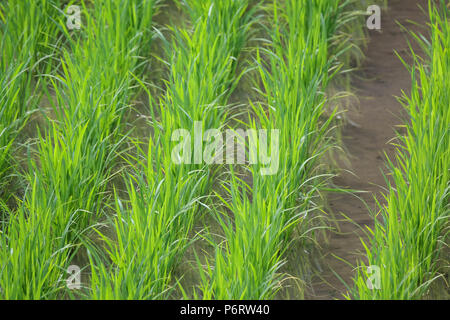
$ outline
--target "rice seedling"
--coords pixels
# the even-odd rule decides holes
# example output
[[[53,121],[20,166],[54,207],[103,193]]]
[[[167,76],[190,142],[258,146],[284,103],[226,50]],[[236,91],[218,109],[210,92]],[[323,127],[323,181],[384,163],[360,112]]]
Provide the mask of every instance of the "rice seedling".
[[[449,211],[450,134],[449,130],[450,116],[450,89],[448,80],[450,75],[450,60],[448,52],[450,45],[450,12],[444,1],[437,3],[430,1],[429,6],[431,40],[413,33],[414,38],[419,42],[426,55],[425,61],[412,50],[414,65],[408,68],[411,75],[412,85],[411,94],[403,93],[402,103],[409,116],[410,121],[405,126],[407,132],[405,136],[398,134],[397,155],[388,161],[388,166],[392,180],[386,179],[389,192],[385,195],[386,205],[379,205],[379,211],[376,216],[374,229],[369,229],[371,243],[365,243],[367,262],[361,261],[354,282],[354,289],[349,293],[348,298],[365,299],[420,299],[438,275],[436,262],[441,248],[445,245],[447,234]],[[378,283],[372,274],[368,266],[377,266],[380,271]]]
[[[40,188],[36,179],[27,191],[28,196],[16,211],[8,211],[9,217],[2,229],[0,240],[0,298],[9,300],[26,299],[55,299],[60,297],[59,292],[65,284],[65,268],[70,256],[68,251],[69,247],[67,243],[68,228],[56,236],[53,230],[54,220],[59,212],[55,206],[55,194],[49,195],[43,195],[46,191]],[[44,196],[48,199],[48,203],[39,203]]]
[[[263,128],[280,129],[279,150],[272,150],[280,160],[279,171],[272,175],[261,175],[261,165],[251,165],[247,167],[253,178],[252,185],[246,182],[231,168],[232,180],[223,186],[228,192],[229,198],[222,198],[222,202],[228,211],[232,212],[232,218],[225,212],[217,212],[217,218],[224,231],[227,240],[217,245],[214,264],[207,266],[206,271],[199,267],[202,277],[201,291],[204,299],[268,299],[273,297],[282,279],[279,271],[283,261],[283,254],[289,246],[290,236],[295,226],[301,224],[301,239],[314,238],[314,229],[310,223],[315,218],[311,216],[318,205],[317,199],[330,174],[321,174],[319,167],[321,155],[331,146],[326,132],[330,129],[334,113],[320,120],[324,114],[326,98],[323,91],[330,79],[339,71],[340,66],[335,59],[342,51],[333,56],[329,44],[340,22],[340,14],[347,3],[318,1],[273,1],[269,31],[272,38],[270,47],[259,50],[256,61],[260,76],[262,88],[259,92],[265,103],[252,103],[253,120],[247,125],[254,129]]]
[[[110,176],[121,140],[121,122],[125,111],[133,96],[133,73],[139,72],[141,48],[148,48],[145,43],[148,39],[154,7],[154,1],[130,1],[99,1],[94,4],[91,10],[83,4],[86,22],[85,32],[77,39],[71,41],[70,52],[64,48],[62,63],[62,75],[49,79],[55,92],[57,104],[52,104],[58,121],[52,121],[49,130],[39,137],[38,151],[39,163],[32,162],[33,171],[39,172],[41,188],[55,191],[62,211],[60,227],[65,229],[67,218],[75,211],[79,210],[76,226],[77,231],[83,230],[92,222],[91,218],[98,216],[106,184]]]
[[[11,171],[13,165],[12,156],[12,151],[14,147],[14,142],[21,128],[26,122],[24,118],[26,108],[31,106],[27,102],[31,94],[30,87],[25,85],[28,79],[27,70],[27,61],[20,64],[10,64],[8,68],[0,70],[0,83],[1,87],[0,92],[0,199],[6,201],[9,197],[6,193],[6,186],[10,180],[7,177]]]
[[[26,0],[22,1],[8,0],[0,3],[0,17],[2,40],[1,46],[3,63],[12,63],[12,61],[23,61],[28,60],[29,65],[36,72],[50,72],[54,66],[52,57],[55,53],[60,43],[62,32],[57,24],[65,18],[61,13],[64,1],[60,0],[50,0],[36,1]]]
[[[48,234],[36,234],[41,227],[41,219],[28,218],[27,211],[35,202],[22,206],[16,212],[8,207],[8,199],[12,196],[9,192],[11,179],[10,178],[14,164],[15,141],[20,131],[26,123],[29,112],[36,108],[38,99],[36,91],[37,85],[33,78],[36,68],[43,66],[42,61],[45,49],[54,43],[52,37],[55,29],[50,23],[51,2],[43,1],[38,6],[36,1],[32,3],[9,1],[0,3],[0,47],[2,54],[0,58],[0,203],[1,210],[0,243],[0,298],[12,299],[27,298],[37,298],[41,296],[43,281],[48,274],[46,270],[54,267],[51,260],[44,261],[39,258],[49,256],[40,254],[47,250],[52,250],[49,246],[42,246],[43,242],[52,240]],[[48,33],[43,37],[40,31]]]
[[[40,84],[33,78],[38,68],[42,70],[51,68],[50,64],[45,60],[57,44],[57,25],[51,20],[56,19],[57,7],[60,1],[43,1],[39,2],[33,1],[5,1],[0,4],[0,49],[1,53],[0,62],[1,94],[0,113],[0,183],[3,187],[7,183],[5,175],[11,171],[12,161],[11,154],[14,148],[14,141],[21,128],[27,123],[27,114],[35,109],[38,98],[36,89]],[[4,201],[6,196],[2,189],[0,194]]]
[[[16,261],[12,255],[9,260],[4,260],[3,274],[15,276],[0,278],[6,282],[0,284],[4,292],[14,292],[16,298],[44,298],[55,297],[63,285],[55,281],[65,274],[66,265],[74,251],[68,249],[77,244],[80,236],[100,215],[107,183],[112,175],[112,170],[122,138],[120,134],[122,117],[133,95],[133,73],[139,74],[141,49],[146,49],[154,8],[155,1],[96,1],[90,8],[83,1],[83,10],[86,26],[78,39],[73,39],[63,23],[61,27],[69,40],[69,49],[63,48],[60,75],[46,77],[47,82],[52,85],[56,102],[52,104],[56,117],[55,121],[49,121],[49,127],[42,135],[39,131],[36,156],[37,160],[30,156],[28,179],[31,186],[39,192],[26,192],[23,207],[18,213],[18,222],[25,218],[19,215],[26,214],[29,220],[36,219],[36,224],[29,223],[31,229],[40,223],[42,235],[37,235],[35,241],[44,241],[35,247],[27,246]],[[44,278],[36,278],[38,290],[30,296],[27,288],[19,286],[35,271],[33,267],[39,261],[51,261],[52,268],[46,269],[46,273],[37,273]],[[29,240],[13,236],[16,225],[26,229],[27,223],[18,224],[12,219],[8,244],[2,248],[5,252]],[[19,267],[30,268],[21,274],[12,272]],[[38,252],[41,246],[49,247],[42,253]],[[33,264],[29,259],[37,259]],[[51,239],[46,238],[51,234]]]
[[[192,32],[187,29],[174,31],[174,45],[167,44],[167,55],[171,58],[169,64],[170,78],[167,84],[167,101],[162,102],[173,112],[164,112],[163,116],[175,117],[179,128],[192,128],[194,121],[203,121],[204,125],[203,129],[218,128],[222,126],[228,110],[224,107],[229,97],[234,90],[242,74],[236,75],[237,59],[249,35],[253,10],[248,9],[248,1],[207,1],[187,0],[180,1],[185,9],[189,14],[191,22],[194,26]],[[179,50],[178,54],[172,53]],[[168,101],[169,97],[174,101]]]
[[[106,242],[108,257],[113,263],[107,267],[101,262],[102,257],[94,256],[91,264],[93,268],[91,286],[93,299],[162,299],[170,297],[173,287],[172,271],[179,261],[190,242],[188,237],[200,206],[205,205],[212,178],[210,169],[200,164],[178,165],[173,162],[172,151],[174,144],[171,138],[173,130],[180,128],[193,128],[195,120],[201,122],[203,129],[222,127],[225,119],[227,100],[240,78],[236,71],[238,56],[247,38],[253,12],[247,9],[248,1],[189,0],[182,3],[194,26],[190,29],[174,30],[174,41],[166,43],[169,55],[169,78],[166,83],[166,93],[157,103],[150,97],[152,119],[154,131],[147,154],[139,148],[139,160],[132,175],[127,176],[127,189],[131,200],[125,204],[116,197],[116,216],[112,222],[118,240],[112,241],[99,232]]]
[[[192,226],[195,212],[198,208],[199,196],[206,178],[197,174],[191,174],[185,173],[178,181],[166,168],[170,168],[170,164],[152,161],[153,156],[156,152],[151,146],[147,158],[148,163],[142,163],[138,165],[146,172],[127,179],[127,187],[129,202],[124,204],[116,194],[115,210],[116,214],[113,221],[114,232],[117,239],[110,239],[98,231],[101,237],[106,242],[107,262],[93,250],[91,261],[92,270],[90,299],[164,299],[171,295],[171,271],[180,258],[188,243],[187,235]]]

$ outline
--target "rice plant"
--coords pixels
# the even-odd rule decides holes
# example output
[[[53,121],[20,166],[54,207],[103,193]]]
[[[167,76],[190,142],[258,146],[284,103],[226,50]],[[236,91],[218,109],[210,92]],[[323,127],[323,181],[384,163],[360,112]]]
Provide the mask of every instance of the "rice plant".
[[[13,61],[20,61],[29,60],[29,64],[35,72],[49,72],[53,69],[54,55],[61,41],[62,32],[59,26],[59,22],[64,20],[62,13],[64,0],[46,0],[38,1],[26,0],[20,1],[8,0],[0,2],[0,20],[2,39],[1,45],[2,59],[3,63],[10,63]]]
[[[15,146],[14,142],[21,128],[26,124],[29,113],[35,109],[38,96],[36,89],[39,85],[33,76],[37,74],[38,67],[42,70],[50,70],[51,68],[48,57],[57,46],[58,29],[57,23],[53,20],[57,19],[59,1],[43,1],[39,2],[33,1],[5,1],[0,4],[0,49],[1,53],[0,60],[1,97],[0,110],[0,183],[2,187],[9,181],[6,181],[6,174],[11,172],[12,162],[11,154]],[[4,201],[6,196],[2,189],[0,196]]]
[[[39,81],[34,81],[33,77],[36,73],[37,67],[44,69],[48,67],[43,61],[46,53],[55,45],[56,31],[55,24],[51,22],[52,14],[57,11],[53,6],[56,2],[45,1],[29,3],[25,2],[8,1],[0,3],[0,47],[2,54],[0,58],[0,201],[1,208],[0,245],[0,298],[14,299],[25,298],[40,298],[44,286],[43,282],[48,275],[47,270],[55,267],[50,260],[45,261],[40,258],[50,257],[52,254],[40,254],[53,249],[43,243],[52,241],[49,234],[36,234],[41,227],[42,220],[28,216],[28,209],[35,205],[35,201],[19,207],[16,211],[8,207],[8,199],[14,195],[10,193],[10,176],[16,160],[13,155],[16,149],[15,143],[18,135],[27,122],[28,114],[37,107],[38,97],[36,90]]]
[[[56,299],[62,297],[59,293],[65,285],[65,268],[71,256],[69,251],[70,247],[67,243],[68,237],[68,227],[57,235],[53,232],[54,220],[59,212],[55,206],[55,194],[47,195],[45,190],[39,188],[38,180],[34,180],[27,192],[28,196],[16,211],[9,211],[9,217],[2,229],[0,240],[0,259],[1,263],[0,274],[0,298],[11,300],[34,299]],[[40,202],[43,197],[49,200],[46,204]]]
[[[37,224],[42,235],[36,235],[36,241],[41,241],[36,248],[26,246],[16,260],[3,260],[2,281],[1,286],[4,292],[15,292],[15,298],[54,298],[63,285],[55,281],[65,275],[66,265],[74,251],[69,249],[76,245],[82,232],[99,218],[104,200],[104,196],[122,138],[120,134],[122,117],[133,96],[133,73],[139,74],[139,68],[142,64],[141,49],[147,49],[155,1],[97,1],[90,8],[83,1],[83,10],[86,26],[79,37],[73,37],[63,23],[62,27],[69,42],[69,48],[62,48],[61,75],[45,77],[55,93],[55,101],[52,105],[57,119],[49,120],[49,126],[44,133],[39,132],[36,159],[30,155],[28,181],[33,188],[27,192],[17,219],[36,219],[36,224],[19,224],[10,219],[9,243],[1,248],[6,252],[26,241],[19,237],[13,237],[16,225],[25,229],[27,225],[31,228],[27,233],[33,232]],[[55,267],[34,275],[44,277],[35,279],[37,290],[30,296],[27,288],[19,285],[33,272],[32,267],[39,261],[52,261],[56,258]],[[20,266],[28,269],[21,273],[13,273]],[[37,253],[41,246],[46,246],[44,253]],[[38,259],[32,263],[29,259]]]
[[[6,179],[10,173],[13,165],[12,154],[12,150],[14,150],[14,142],[20,130],[26,122],[25,116],[27,107],[32,107],[27,98],[30,99],[31,93],[31,87],[25,85],[29,78],[27,72],[27,60],[19,64],[10,64],[7,68],[0,71],[0,163],[0,200],[6,201],[9,196],[6,191],[10,179]]]
[[[450,127],[450,89],[448,80],[450,76],[450,58],[448,51],[450,44],[450,11],[443,0],[436,4],[430,1],[429,6],[431,40],[413,33],[426,55],[426,60],[421,59],[413,50],[414,64],[409,70],[411,74],[412,86],[410,94],[403,93],[402,103],[409,116],[410,121],[405,126],[407,131],[406,135],[398,135],[397,153],[394,159],[389,159],[388,166],[392,180],[386,180],[389,192],[385,195],[386,205],[380,205],[373,230],[369,230],[372,241],[365,244],[367,262],[361,261],[354,282],[354,290],[347,296],[358,299],[419,299],[424,295],[432,282],[438,277],[436,264],[440,250],[446,242],[449,214]],[[377,266],[380,271],[379,283],[373,276],[368,266]]]
[[[127,177],[127,189],[131,200],[125,204],[116,197],[116,215],[113,224],[117,238],[115,242],[98,232],[106,240],[108,257],[113,263],[108,267],[95,255],[91,264],[93,268],[91,287],[93,299],[163,299],[171,296],[174,282],[172,272],[190,241],[188,237],[201,205],[205,205],[211,182],[212,172],[202,164],[175,164],[172,157],[174,142],[170,139],[175,129],[192,129],[195,121],[200,121],[203,130],[222,127],[227,112],[225,106],[240,77],[236,72],[238,56],[247,38],[253,11],[247,10],[248,1],[189,0],[182,3],[193,24],[192,28],[173,30],[174,39],[168,47],[169,59],[169,77],[166,83],[166,93],[157,103],[150,97],[152,120],[154,130],[147,153],[140,151],[140,157],[133,174]]]
[[[310,216],[318,206],[317,199],[321,188],[329,175],[318,171],[320,157],[330,145],[327,135],[335,113],[323,119],[326,99],[323,92],[328,82],[339,70],[339,66],[329,47],[330,39],[335,33],[344,4],[319,0],[315,1],[273,1],[270,14],[271,18],[268,31],[271,36],[271,45],[259,51],[256,61],[261,81],[260,95],[265,103],[252,103],[253,120],[247,126],[256,129],[280,129],[279,149],[271,150],[274,156],[279,158],[279,169],[274,175],[261,175],[261,165],[250,165],[248,169],[253,179],[250,185],[231,169],[232,180],[223,186],[230,196],[222,199],[226,211],[217,213],[217,218],[225,233],[226,241],[216,245],[215,261],[202,274],[201,291],[205,299],[268,299],[273,298],[281,282],[280,268],[283,263],[283,254],[289,246],[290,236],[295,226],[301,224],[302,239],[315,236],[310,222],[315,218]],[[231,218],[227,212],[232,212]]]
[[[49,78],[56,96],[56,103],[52,105],[57,119],[51,122],[50,127],[44,134],[39,136],[38,152],[39,162],[32,162],[33,171],[38,173],[42,189],[56,191],[62,212],[58,226],[65,229],[67,220],[74,211],[78,211],[75,233],[89,226],[93,217],[98,216],[103,194],[117,155],[121,139],[121,122],[125,111],[133,97],[133,73],[139,72],[141,62],[141,47],[148,48],[145,44],[148,39],[154,7],[154,1],[130,1],[97,1],[91,9],[83,4],[86,26],[80,38],[71,40],[70,50],[64,49],[62,62],[62,74],[55,78]]]

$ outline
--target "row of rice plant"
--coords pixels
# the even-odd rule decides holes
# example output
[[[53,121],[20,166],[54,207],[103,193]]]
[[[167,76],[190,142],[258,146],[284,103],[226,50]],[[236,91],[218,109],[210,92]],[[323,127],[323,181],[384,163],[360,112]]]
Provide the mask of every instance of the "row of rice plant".
[[[0,60],[1,97],[0,108],[0,186],[2,186],[0,193],[0,199],[6,200],[11,197],[5,185],[12,179],[5,180],[10,176],[13,163],[11,155],[15,148],[14,141],[21,128],[26,124],[29,113],[34,110],[38,99],[35,88],[39,86],[34,77],[38,68],[43,71],[52,69],[48,58],[57,45],[58,29],[50,19],[58,10],[59,1],[23,1],[19,2],[10,0],[0,3],[0,49],[1,53]]]
[[[226,210],[217,212],[217,218],[226,236],[226,241],[216,245],[215,261],[205,268],[201,265],[203,299],[272,299],[281,285],[280,268],[284,262],[283,255],[289,247],[293,230],[300,223],[300,239],[314,238],[314,228],[312,222],[319,203],[320,189],[325,186],[329,174],[321,174],[320,165],[321,156],[331,145],[328,135],[335,113],[325,114],[326,98],[324,91],[329,81],[341,68],[336,57],[344,52],[345,48],[333,55],[332,45],[335,32],[345,21],[342,14],[348,2],[315,0],[294,0],[278,1],[274,0],[270,8],[267,29],[271,37],[270,45],[259,51],[256,60],[261,82],[255,84],[262,98],[263,103],[252,103],[253,120],[247,125],[254,129],[279,129],[279,137],[274,133],[268,138],[271,156],[279,160],[279,169],[272,175],[262,175],[265,164],[248,165],[253,180],[250,184],[232,170],[231,182],[222,184],[229,194],[228,198],[222,198]]]
[[[450,87],[448,79],[450,78],[450,56],[448,51],[450,47],[450,11],[444,0],[434,4],[431,0],[429,7],[431,37],[429,41],[417,34],[413,34],[425,53],[426,58],[422,59],[413,51],[414,65],[410,68],[412,87],[410,94],[404,94],[402,101],[410,119],[405,126],[407,132],[404,136],[399,134],[397,155],[388,162],[391,179],[387,180],[388,192],[385,196],[386,204],[380,205],[374,230],[370,230],[371,243],[365,243],[367,262],[361,261],[355,281],[355,288],[349,297],[360,299],[415,299],[423,297],[433,280],[438,277],[437,270],[439,254],[447,240],[447,233],[449,213],[450,169]],[[380,274],[374,274],[374,270],[379,270]]]
[[[90,225],[101,212],[105,188],[113,173],[114,164],[118,154],[122,138],[122,122],[136,92],[133,88],[135,75],[143,72],[144,55],[149,55],[149,42],[152,36],[151,27],[155,6],[155,0],[140,1],[134,0],[112,1],[95,1],[89,8],[83,2],[84,30],[78,37],[71,37],[69,29],[65,32],[70,38],[70,48],[62,50],[62,74],[48,79],[55,94],[55,101],[52,105],[57,121],[51,121],[50,128],[39,138],[37,154],[40,160],[31,164],[34,172],[41,185],[50,194],[54,193],[59,202],[57,206],[61,212],[55,216],[61,220],[54,223],[65,229],[68,221],[73,217],[74,235]]]
[[[185,163],[177,164],[180,155],[171,156],[176,143],[172,139],[172,135],[178,128],[193,133],[196,120],[203,131],[211,128],[218,129],[223,127],[227,111],[227,102],[240,77],[237,71],[237,60],[246,41],[252,20],[252,12],[249,8],[247,0],[188,0],[178,2],[190,19],[192,26],[173,30],[173,41],[163,40],[167,49],[167,63],[169,74],[164,95],[157,101],[150,96],[151,114],[153,133],[146,152],[137,144],[139,152],[134,172],[126,177],[129,202],[124,202],[116,195],[116,215],[112,222],[117,239],[111,239],[99,232],[106,242],[107,259],[98,254],[92,258],[91,299],[162,299],[170,297],[177,281],[172,277],[172,272],[190,243],[189,235],[198,212],[206,204],[213,174],[210,169],[197,161],[192,153],[185,153],[180,156],[189,160]],[[183,143],[189,150],[195,143],[184,137]]]
[[[38,100],[37,89],[40,82],[34,79],[38,69],[43,70],[49,70],[48,54],[54,50],[57,42],[58,30],[52,22],[52,18],[56,19],[58,1],[27,2],[7,1],[0,4],[0,10],[1,26],[0,31],[1,41],[0,45],[2,54],[0,65],[1,92],[0,113],[0,185],[2,189],[0,193],[2,203],[2,219],[0,243],[0,297],[5,298],[34,297],[34,291],[43,286],[42,282],[34,281],[29,287],[30,279],[41,277],[43,273],[33,272],[43,270],[46,266],[41,269],[35,265],[27,265],[27,270],[32,270],[27,281],[14,283],[14,279],[22,276],[23,266],[18,260],[26,261],[20,253],[22,247],[33,247],[40,224],[40,219],[27,219],[22,207],[18,209],[21,213],[13,212],[6,202],[12,195],[6,193],[10,188],[10,180],[5,177],[10,176],[16,159],[11,155],[17,150],[14,143],[20,131],[27,122],[29,113],[36,108]],[[39,248],[35,254],[39,255],[44,248]],[[24,240],[13,244],[18,237]],[[45,235],[40,233],[41,239],[45,241]]]
[[[66,268],[74,251],[70,248],[75,245],[80,234],[96,220],[102,211],[107,183],[113,174],[112,170],[121,140],[120,132],[123,115],[133,95],[133,73],[137,73],[142,62],[140,56],[142,48],[147,48],[155,1],[124,0],[120,1],[105,0],[88,3],[82,2],[83,28],[77,35],[66,29],[65,21],[59,25],[68,40],[68,47],[61,51],[61,75],[43,77],[51,89],[45,88],[55,115],[55,119],[48,119],[48,128],[39,135],[35,152],[30,151],[27,179],[30,186],[19,209],[11,214],[2,239],[2,267],[0,281],[3,297],[10,299],[37,299],[61,297],[61,289],[65,287]]]

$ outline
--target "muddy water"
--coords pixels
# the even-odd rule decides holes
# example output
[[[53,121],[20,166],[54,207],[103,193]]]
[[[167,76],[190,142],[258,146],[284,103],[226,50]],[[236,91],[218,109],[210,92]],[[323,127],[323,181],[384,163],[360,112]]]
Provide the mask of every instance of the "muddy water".
[[[427,16],[419,6],[427,10],[427,0],[389,0],[389,11],[382,13],[382,31],[370,31],[370,42],[366,51],[366,60],[361,69],[354,76],[354,90],[360,101],[359,111],[349,113],[352,123],[343,129],[343,141],[351,163],[350,167],[341,164],[344,169],[351,170],[355,175],[344,172],[333,181],[338,186],[367,192],[358,195],[361,199],[349,194],[329,195],[329,204],[338,222],[337,231],[329,234],[329,244],[325,249],[325,253],[322,263],[322,273],[314,280],[308,299],[342,299],[347,289],[336,274],[352,287],[352,278],[355,273],[353,267],[347,264],[355,265],[363,249],[360,240],[364,233],[359,228],[372,227],[373,223],[365,204],[373,210],[376,206],[372,196],[376,196],[381,200],[381,193],[386,184],[383,176],[385,153],[392,158],[396,149],[390,144],[395,136],[395,130],[400,131],[398,127],[405,119],[402,108],[396,97],[401,96],[401,90],[407,92],[411,86],[410,76],[401,62],[395,54],[395,50],[410,63],[407,35],[396,22],[398,22],[412,31],[426,33]],[[345,215],[357,224],[346,221]],[[414,21],[419,24],[415,25],[409,21]]]

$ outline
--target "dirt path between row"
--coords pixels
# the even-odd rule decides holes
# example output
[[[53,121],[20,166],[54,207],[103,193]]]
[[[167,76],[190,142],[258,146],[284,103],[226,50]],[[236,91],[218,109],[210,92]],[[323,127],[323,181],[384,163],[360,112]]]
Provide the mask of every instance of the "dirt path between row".
[[[354,76],[354,91],[360,101],[359,113],[350,112],[349,116],[354,123],[346,126],[343,131],[343,140],[351,162],[351,168],[342,167],[352,171],[355,175],[344,172],[333,181],[336,185],[347,188],[368,191],[360,196],[370,208],[375,209],[374,194],[381,200],[381,193],[386,185],[381,171],[385,169],[384,152],[391,158],[394,154],[395,149],[390,143],[395,136],[395,130],[400,130],[397,126],[402,123],[402,108],[396,97],[401,96],[401,90],[408,92],[411,86],[410,75],[393,51],[399,52],[410,63],[407,35],[396,22],[415,32],[424,32],[428,17],[419,6],[427,10],[427,0],[389,0],[389,11],[382,13],[382,31],[370,31],[370,42],[366,51],[366,60],[361,69]],[[335,272],[352,287],[352,279],[355,273],[352,267],[335,257],[335,255],[355,266],[363,248],[359,239],[363,234],[356,225],[344,220],[343,213],[362,227],[373,226],[372,219],[362,201],[353,195],[343,194],[329,196],[329,204],[339,223],[338,232],[330,234],[328,246],[322,264],[321,278],[316,278],[312,284],[310,299],[342,299],[347,289],[334,273]],[[419,23],[414,25],[410,21]]]

